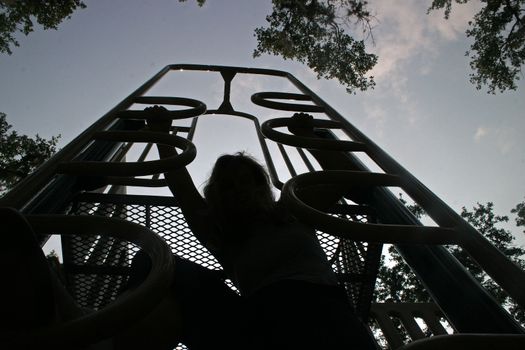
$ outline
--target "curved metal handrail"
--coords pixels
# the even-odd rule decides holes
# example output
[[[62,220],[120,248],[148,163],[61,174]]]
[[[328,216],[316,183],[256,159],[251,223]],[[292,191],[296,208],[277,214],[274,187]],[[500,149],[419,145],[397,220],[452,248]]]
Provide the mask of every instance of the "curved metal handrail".
[[[95,343],[108,338],[121,331],[150,312],[160,301],[172,283],[174,268],[174,260],[170,249],[163,239],[150,230],[140,225],[118,219],[98,216],[31,215],[26,217],[35,231],[42,234],[83,235],[107,235],[137,244],[145,252],[149,255],[152,265],[150,272],[144,282],[137,288],[130,291],[100,310],[70,321],[45,327],[25,333],[18,333],[11,343],[15,345],[28,346],[43,348],[86,345]]]
[[[301,112],[306,112],[319,113],[324,112],[324,108],[320,106],[316,105],[296,104],[272,101],[267,99],[280,99],[306,101],[312,101],[311,97],[307,95],[294,93],[274,92],[260,92],[252,95],[251,100],[254,104],[268,108],[279,110]]]
[[[402,180],[394,175],[353,171],[331,170],[305,173],[292,178],[284,184],[281,196],[284,202],[297,218],[317,228],[322,231],[333,235],[358,241],[389,243],[434,244],[449,244],[458,243],[459,239],[456,230],[449,228],[403,225],[358,223],[332,216],[313,208],[302,201],[296,193],[309,187],[325,184],[336,185],[341,188],[343,193],[358,186],[402,186]]]
[[[286,134],[275,130],[273,128],[282,127],[289,127],[293,126],[294,122],[292,118],[276,118],[265,121],[261,126],[261,131],[264,136],[276,142],[292,146],[321,150],[346,151],[366,151],[366,145],[359,142],[336,140],[332,140]],[[337,128],[341,128],[341,123],[328,120],[313,119],[311,122],[311,127],[326,128],[332,129]]]
[[[418,340],[408,344],[398,350],[440,350],[444,349],[453,350],[462,350],[466,349],[487,350],[499,349],[512,350],[520,350],[525,349],[525,335],[509,334],[455,334],[451,335],[441,335],[435,336],[425,339]]]
[[[143,131],[108,131],[96,133],[93,139],[122,142],[152,142],[169,145],[183,149],[183,152],[174,156],[152,161],[136,162],[111,162],[89,161],[73,161],[65,163],[61,163],[57,168],[58,173],[88,176],[139,176],[150,175],[167,172],[184,166],[190,163],[196,156],[196,147],[192,142],[184,138],[178,136],[155,132]]]
[[[201,115],[206,112],[207,107],[204,103],[198,100],[188,98],[174,97],[144,96],[140,96],[133,99],[133,103],[157,105],[159,104],[168,105],[187,106],[192,108],[180,110],[166,110],[161,113],[152,113],[146,110],[123,110],[116,113],[116,117],[124,119],[141,119],[156,118],[172,120],[190,118]]]

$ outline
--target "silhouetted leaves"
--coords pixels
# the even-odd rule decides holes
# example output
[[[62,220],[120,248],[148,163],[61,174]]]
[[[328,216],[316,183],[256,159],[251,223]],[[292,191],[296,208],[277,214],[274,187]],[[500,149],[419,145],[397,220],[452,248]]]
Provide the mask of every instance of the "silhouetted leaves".
[[[0,196],[14,186],[15,184],[28,175],[55,153],[57,141],[60,135],[47,140],[37,135],[33,139],[25,135],[20,135],[15,131],[10,131],[12,126],[7,123],[5,114],[0,112]]]
[[[516,205],[516,207],[511,210],[511,213],[516,214],[517,216],[515,220],[517,226],[525,226],[525,201]],[[523,232],[525,235],[525,230]]]
[[[377,64],[377,56],[366,51],[364,39],[357,39],[355,33],[350,33],[356,24],[361,26],[363,38],[372,37],[372,27],[370,23],[373,18],[366,0],[272,0],[273,12],[267,17],[268,27],[259,27],[255,31],[258,43],[253,55],[257,57],[266,53],[307,64],[317,74],[318,78],[336,79],[347,88],[348,93],[375,87],[374,77],[365,75]],[[467,54],[471,59],[470,64],[473,71],[469,80],[479,89],[486,85],[489,92],[515,90],[521,75],[521,68],[525,60],[525,0],[478,0],[484,5],[470,22],[466,35],[474,40]],[[65,18],[69,18],[77,8],[84,8],[85,4],[79,0],[49,0],[45,1],[29,0],[0,0],[0,52],[12,54],[11,47],[19,45],[14,35],[17,31],[26,35],[33,31],[34,20],[45,29],[55,29]],[[452,3],[464,4],[471,0],[433,0],[428,11],[444,9],[444,17],[448,19],[452,10]],[[207,0],[196,0],[198,6],[203,6]]]
[[[11,46],[19,46],[18,42],[15,38],[15,33],[20,32],[27,35],[33,31],[34,27],[34,21],[39,24],[45,29],[57,29],[58,25],[65,19],[70,17],[73,12],[78,8],[86,8],[85,4],[79,0],[48,0],[44,1],[34,0],[15,0],[10,1],[0,1],[0,53],[12,53]]]
[[[377,301],[412,302],[421,302],[430,301],[430,297],[414,274],[393,246],[389,246],[387,260],[380,269],[376,286],[376,297]],[[523,268],[525,268],[523,257],[525,250],[515,245],[514,238],[510,231],[499,227],[500,224],[508,222],[509,218],[505,216],[495,215],[492,201],[484,204],[479,203],[471,210],[462,207],[461,216],[468,222],[509,258]],[[507,295],[480,267],[470,256],[467,252],[455,245],[446,247],[488,291],[492,294],[501,305],[507,308],[514,317],[523,324],[525,324],[525,312],[516,305]],[[511,212],[518,215],[517,221],[518,225],[524,225],[525,201],[515,207]],[[421,217],[422,209],[416,204],[407,206],[416,216]],[[400,195],[400,199],[406,206],[406,203]]]
[[[254,30],[259,44],[254,52],[254,58],[264,53],[279,55],[286,59],[291,59],[307,64],[321,78],[337,78],[341,84],[346,86],[348,92],[355,92],[356,88],[363,91],[375,86],[373,78],[364,76],[377,62],[377,56],[366,52],[364,41],[355,39],[345,32],[345,24],[353,19],[357,22],[365,23],[364,29],[371,16],[366,9],[367,1],[314,1],[273,0],[273,13],[265,18],[270,25],[265,28],[261,27]]]
[[[466,54],[471,58],[470,65],[474,72],[470,76],[470,80],[478,89],[486,85],[489,93],[495,93],[496,89],[502,92],[508,89],[515,90],[521,75],[521,68],[525,60],[525,0],[492,0],[490,1],[481,1],[483,7],[469,23],[466,35],[474,40],[469,50]],[[434,0],[428,11],[444,8],[444,15],[447,19],[450,14],[453,0]],[[456,3],[466,3],[471,0],[455,0]]]

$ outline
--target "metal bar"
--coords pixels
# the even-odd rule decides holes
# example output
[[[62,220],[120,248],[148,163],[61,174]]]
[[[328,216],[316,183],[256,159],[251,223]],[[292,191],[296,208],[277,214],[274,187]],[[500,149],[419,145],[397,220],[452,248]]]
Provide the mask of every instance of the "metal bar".
[[[187,139],[190,141],[192,141],[194,136],[195,131],[197,126],[198,120],[199,117],[194,117],[192,120],[192,121],[188,134]]]
[[[284,71],[270,69],[252,68],[241,67],[231,66],[207,65],[189,64],[172,64],[168,66],[170,70],[177,70],[182,71],[186,70],[201,71],[212,71],[216,72],[231,71],[238,73],[266,75],[285,77],[289,74]]]
[[[145,205],[146,218],[145,225],[148,228],[152,227],[151,226],[151,210],[150,205]]]
[[[137,160],[137,162],[143,162],[145,160],[151,149],[153,144],[151,143],[147,143],[147,144],[144,148],[139,157]]]
[[[266,143],[266,139],[262,133],[260,124],[257,118],[250,114],[236,111],[228,112],[228,115],[237,116],[245,118],[251,120],[254,124],[255,129],[263,155],[268,172],[271,180],[273,184],[276,188],[281,189],[283,185],[283,181],[280,181],[268,147]],[[218,110],[210,110],[205,114],[211,114],[218,113]]]
[[[191,128],[192,127],[176,126],[175,125],[174,130],[175,135],[177,132],[188,133],[190,132]],[[194,119],[198,117],[194,117],[192,120],[192,124]]]
[[[277,146],[284,160],[289,172],[290,173],[292,177],[297,175],[297,173],[294,168],[292,163],[283,145],[279,143],[277,143]]]
[[[386,312],[380,312],[380,314],[376,308],[372,311],[373,317],[377,322],[383,333],[391,349],[396,349],[404,345],[404,343],[399,333],[392,320]]]
[[[404,327],[412,339],[415,340],[425,338],[425,335],[417,323],[412,315],[404,313],[400,313],[399,317],[402,321]]]
[[[307,168],[310,172],[316,171],[312,164],[305,153],[303,149],[301,148],[296,147],[296,149]]]
[[[120,194],[108,194],[86,193],[82,193],[75,198],[79,202],[84,202],[91,203],[95,202],[100,203],[128,204],[128,205],[135,204],[145,204],[157,206],[171,206],[178,207],[178,202],[175,197],[159,196],[135,195],[128,194],[124,195]]]
[[[420,316],[425,322],[434,335],[441,335],[448,334],[448,333],[441,323],[439,322],[439,318],[435,313],[425,310],[423,310],[418,312],[418,316]]]

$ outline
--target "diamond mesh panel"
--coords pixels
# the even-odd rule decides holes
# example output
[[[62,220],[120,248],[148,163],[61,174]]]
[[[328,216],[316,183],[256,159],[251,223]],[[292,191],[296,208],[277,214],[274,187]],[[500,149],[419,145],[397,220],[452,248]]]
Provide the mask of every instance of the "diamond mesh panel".
[[[138,250],[138,248],[126,242],[119,242],[111,238],[96,236],[85,238],[71,235],[71,239],[64,237],[64,263],[70,290],[81,306],[97,309],[102,307],[115,298],[127,278],[131,259]],[[117,200],[121,203],[110,203],[105,195],[97,195],[98,201],[80,201],[74,205],[71,214],[80,215],[99,215],[122,218],[148,227],[165,239],[175,254],[210,269],[221,270],[218,261],[197,240],[192,234],[180,209],[173,203],[171,205],[155,203],[155,197],[141,197],[146,203],[137,203],[141,200],[133,200],[133,196],[115,195],[108,197]],[[318,238],[342,284],[346,289],[349,299],[356,310],[363,318],[367,317],[373,291],[373,287],[381,250],[381,246],[342,239],[318,231]],[[345,215],[349,219],[361,222],[370,222],[368,215],[353,215]],[[225,281],[232,288],[231,282]],[[131,199],[130,203],[122,203]]]
[[[131,260],[139,248],[129,243],[116,240],[112,238],[97,236],[82,237],[73,235],[62,237],[64,265],[68,283],[68,288],[80,306],[94,309],[98,309],[115,299],[127,279]],[[189,229],[180,209],[173,206],[131,203],[127,204],[101,202],[106,200],[105,195],[98,195],[101,201],[96,202],[78,201],[69,214],[76,215],[97,215],[122,218],[148,227],[165,239],[172,249],[173,253],[211,269],[222,269],[216,259],[198,242]],[[112,196],[121,200],[129,196]]]
[[[346,290],[348,297],[356,312],[364,319],[368,318],[371,303],[382,249],[382,244],[369,243],[365,242],[358,242],[348,239],[336,237],[322,232],[318,232],[318,237],[322,247],[325,251],[334,271],[336,272],[340,283]],[[359,214],[354,213],[349,215],[333,214],[347,219],[351,221],[363,223],[372,223],[376,221],[373,215],[361,213]],[[353,206],[352,211],[362,211],[369,212],[370,208],[362,209],[357,206]]]

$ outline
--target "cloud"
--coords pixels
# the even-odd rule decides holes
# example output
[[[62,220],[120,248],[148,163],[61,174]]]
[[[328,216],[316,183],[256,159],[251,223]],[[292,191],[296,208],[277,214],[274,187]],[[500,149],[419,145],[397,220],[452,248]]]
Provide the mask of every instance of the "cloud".
[[[506,155],[513,151],[515,144],[518,139],[516,131],[514,129],[507,127],[490,128],[482,126],[479,126],[476,130],[474,137],[475,142],[479,143],[483,140],[489,147],[494,147],[498,150],[501,155]]]
[[[429,3],[418,0],[369,0],[370,6],[377,21],[373,30],[375,45],[369,44],[369,49],[378,55],[378,62],[370,74],[374,76],[377,85],[375,91],[375,99],[390,101],[391,108],[389,112],[391,117],[396,109],[401,122],[413,127],[417,126],[419,121],[428,115],[428,111],[419,108],[421,102],[414,98],[415,94],[409,85],[411,77],[420,76],[430,76],[433,72],[436,61],[443,53],[448,43],[459,40],[463,40],[466,27],[479,5],[470,5],[454,6],[449,19],[444,19],[442,10],[434,11],[427,15]],[[375,113],[374,119],[378,117],[378,111],[373,108],[368,108],[369,113]],[[383,123],[379,122],[377,127],[382,128]]]
[[[424,66],[418,65],[417,69],[425,75],[432,69],[429,65],[429,58],[437,55],[441,46],[448,42],[461,39],[469,21],[478,10],[481,5],[468,3],[460,6],[454,6],[448,20],[443,19],[443,11],[439,10],[432,11],[429,15],[426,14],[428,3],[417,0],[396,0],[384,1],[372,0],[369,7],[373,9],[378,22],[374,30],[376,45],[373,51],[379,55],[379,61],[372,73],[379,84],[405,74],[408,69],[414,69],[414,62],[425,55]]]
[[[488,134],[488,129],[482,126],[478,127],[475,133],[474,138],[475,141],[478,142],[485,136]]]
[[[387,111],[379,104],[365,104],[364,107],[366,118],[366,124],[370,125],[371,129],[375,131],[378,138],[382,138],[385,133],[385,126],[387,118]]]
[[[425,34],[425,24],[421,13],[422,7],[417,5],[417,2],[413,0],[395,0],[391,1],[372,1],[370,7],[375,9],[378,23],[374,30],[376,43],[375,50],[379,57],[379,61],[372,73],[378,82],[394,73],[399,72],[401,68],[400,64],[408,61],[421,51],[427,50],[432,43]]]
[[[448,20],[444,19],[444,10],[434,10],[428,14],[429,25],[441,36],[441,38],[449,41],[458,39],[463,35],[468,27],[468,23],[481,8],[483,4],[480,2],[471,2],[464,4],[453,3],[452,9]]]

